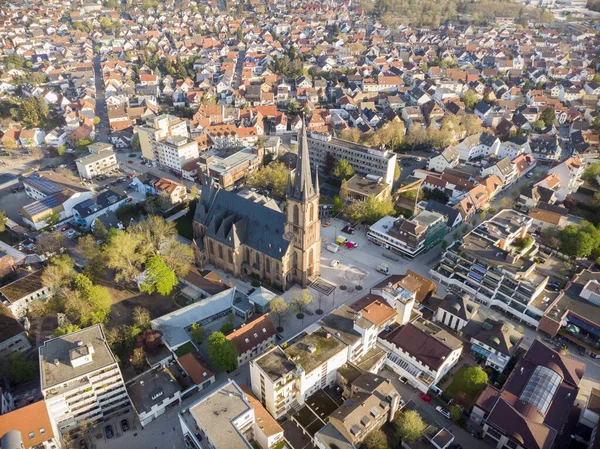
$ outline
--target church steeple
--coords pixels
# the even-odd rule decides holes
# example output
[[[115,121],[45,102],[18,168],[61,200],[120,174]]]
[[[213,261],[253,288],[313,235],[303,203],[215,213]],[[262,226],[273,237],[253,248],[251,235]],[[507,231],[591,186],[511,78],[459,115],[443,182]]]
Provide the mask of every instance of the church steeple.
[[[299,140],[298,155],[298,159],[295,177],[291,191],[288,191],[288,195],[300,201],[304,202],[312,198],[318,193],[313,184],[311,173],[306,127],[305,121],[303,116],[302,121],[302,125],[301,136]]]

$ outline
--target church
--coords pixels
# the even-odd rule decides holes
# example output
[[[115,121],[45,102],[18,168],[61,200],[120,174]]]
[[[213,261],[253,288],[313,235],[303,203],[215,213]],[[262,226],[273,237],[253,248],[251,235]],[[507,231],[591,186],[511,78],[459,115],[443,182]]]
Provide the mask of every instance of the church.
[[[257,277],[268,284],[286,291],[296,282],[304,288],[320,273],[321,246],[319,210],[319,190],[318,175],[314,180],[311,173],[306,129],[303,123],[298,150],[298,162],[295,175],[288,179],[284,214],[277,208],[258,203],[216,186],[210,180],[202,186],[193,221],[194,241],[197,262],[201,269],[209,263],[238,277],[243,274]]]

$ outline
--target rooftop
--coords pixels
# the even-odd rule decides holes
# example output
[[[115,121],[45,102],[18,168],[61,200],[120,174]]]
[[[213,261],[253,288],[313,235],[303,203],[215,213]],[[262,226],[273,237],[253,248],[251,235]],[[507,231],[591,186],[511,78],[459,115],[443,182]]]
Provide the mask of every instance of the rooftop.
[[[146,372],[127,383],[127,391],[135,408],[138,413],[149,413],[155,405],[162,404],[166,399],[171,398],[178,392],[181,391],[181,387],[167,367],[158,367]]]
[[[84,375],[91,373],[116,363],[116,360],[106,341],[101,324],[93,326],[59,337],[46,341],[39,349],[41,376],[41,389],[48,389]],[[72,366],[71,351],[78,348],[80,342],[93,348],[93,354],[90,362],[76,367]]]
[[[323,328],[319,328],[315,332],[306,335],[299,340],[288,347],[285,351],[289,358],[302,367],[307,374],[319,367],[326,361],[346,348],[346,344],[333,336]]]
[[[267,375],[274,382],[292,372],[298,368],[296,364],[288,358],[286,352],[277,345],[275,348],[254,360],[254,361]]]
[[[234,381],[230,380],[215,391],[202,398],[189,408],[189,414],[197,425],[203,431],[210,441],[211,445],[219,449],[235,449],[246,448],[251,449],[253,448],[233,422],[248,412],[252,412],[252,408],[244,393]]]
[[[43,270],[39,270],[15,281],[1,288],[0,289],[0,293],[10,302],[15,302],[30,294],[38,291],[44,288],[41,279]]]
[[[75,161],[85,166],[86,165],[101,161],[108,158],[115,156],[114,151],[110,150],[104,150],[99,153],[93,153],[80,158]]]
[[[54,438],[53,428],[45,401],[41,400],[0,416],[0,436],[12,430],[19,431],[26,448],[37,447],[46,441]]]

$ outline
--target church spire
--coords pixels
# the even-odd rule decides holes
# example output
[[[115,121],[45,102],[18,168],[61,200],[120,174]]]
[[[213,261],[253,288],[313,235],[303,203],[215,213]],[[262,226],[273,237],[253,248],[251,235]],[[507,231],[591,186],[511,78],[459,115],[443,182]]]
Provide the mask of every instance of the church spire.
[[[302,121],[302,125],[301,136],[299,140],[298,155],[298,159],[292,193],[292,197],[301,201],[307,200],[313,197],[316,193],[312,180],[310,164],[305,120],[303,116]]]

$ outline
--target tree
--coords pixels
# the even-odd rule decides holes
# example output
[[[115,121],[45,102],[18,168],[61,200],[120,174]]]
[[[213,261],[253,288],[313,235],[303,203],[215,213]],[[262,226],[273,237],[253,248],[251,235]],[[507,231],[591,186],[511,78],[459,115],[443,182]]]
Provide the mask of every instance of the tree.
[[[391,198],[377,199],[374,195],[370,195],[363,201],[356,201],[346,208],[345,215],[354,223],[362,223],[373,224],[385,216],[395,214],[394,204]]]
[[[289,304],[286,303],[283,297],[278,296],[273,298],[270,302],[270,313],[276,317],[277,321],[277,328],[283,330],[282,325],[289,311]]]
[[[595,162],[591,164],[585,169],[585,170],[582,176],[585,180],[590,181],[595,181],[596,177],[600,174],[600,163],[596,162]],[[600,117],[600,114],[598,114],[597,117]]]
[[[30,360],[28,360],[22,352],[16,352],[8,357],[7,366],[8,364],[8,376],[11,383],[15,384],[19,384],[27,382],[35,378],[39,371],[38,364]]]
[[[97,116],[96,115],[93,119],[93,124],[96,125],[100,124],[101,120],[101,118]]]
[[[66,147],[64,145],[60,145],[57,149],[57,153],[59,156],[63,156],[66,152]]]
[[[70,294],[65,300],[65,308],[67,314],[82,325],[87,326],[99,323],[103,323],[107,318],[112,304],[112,298],[108,290],[104,287],[98,285],[94,285],[90,279],[85,275],[80,273],[76,275],[73,281],[76,294]]]
[[[546,227],[541,230],[540,235],[540,240],[542,244],[548,247],[553,248],[559,248],[561,244],[560,234],[560,230],[555,227]]]
[[[446,250],[448,246],[448,241],[444,240],[442,240],[441,245],[442,250]]]
[[[541,119],[544,123],[546,127],[549,126],[553,125],[556,119],[555,109],[552,107],[547,107],[547,108],[543,110],[540,116],[540,121]]]
[[[207,341],[207,353],[214,367],[219,370],[222,371],[230,372],[236,369],[238,365],[237,358],[237,354],[233,342],[227,339],[223,333],[219,332],[213,332],[209,337]]]
[[[46,216],[45,221],[48,226],[52,226],[58,223],[60,219],[60,215],[57,211],[53,211],[48,215]]]
[[[67,254],[52,257],[49,264],[44,270],[42,277],[42,285],[49,288],[55,292],[61,288],[69,284],[75,275],[76,273],[74,269],[74,262]]]
[[[36,239],[37,244],[39,253],[44,254],[53,254],[59,252],[63,247],[64,242],[65,238],[64,235],[57,231],[51,231],[53,232],[48,232],[38,235]]]
[[[595,228],[593,224],[584,221],[577,226],[575,225],[569,225],[559,232],[560,246],[561,252],[574,257],[586,257],[590,255],[592,251],[600,246],[600,231]]]
[[[476,94],[476,93],[471,90],[469,90],[464,94],[463,99],[462,99],[464,103],[466,108],[470,110],[474,110],[475,106],[479,103],[479,99]]]
[[[452,382],[457,386],[457,390],[466,393],[477,393],[483,389],[488,382],[488,374],[483,369],[483,368],[477,365],[478,366],[467,366],[457,371]]]
[[[133,309],[132,316],[134,321],[134,325],[135,325],[143,329],[148,329],[150,326],[151,316],[149,310],[143,307],[137,306]]]
[[[160,252],[162,254],[166,264],[177,276],[185,277],[189,271],[191,265],[194,261],[194,253],[191,246],[178,241],[176,238],[170,238],[164,242]]]
[[[137,151],[141,151],[141,145],[139,135],[139,133],[135,133],[132,138],[131,142],[131,146]]]
[[[354,173],[354,169],[347,160],[343,159],[338,159],[336,163],[335,167],[333,171],[334,176],[344,179],[349,179]]]
[[[92,231],[93,234],[95,238],[101,240],[105,240],[108,235],[108,232],[104,224],[97,218],[95,218],[93,222]]]
[[[269,190],[276,196],[282,197],[284,195],[288,180],[289,174],[284,164],[280,162],[276,162],[267,166],[254,171],[249,174],[246,182],[248,186],[256,188]]]
[[[416,441],[420,437],[421,437],[426,427],[419,413],[414,410],[407,410],[406,412],[401,412],[396,420],[395,419],[397,437],[403,441],[409,443]]]
[[[147,364],[145,354],[143,348],[139,347],[138,347],[134,349],[132,354],[130,358],[130,363],[137,369],[142,369]]]
[[[534,129],[539,131],[543,130],[546,126],[543,120],[537,119],[539,120],[535,120],[531,125]]]
[[[163,257],[159,255],[152,255],[145,266],[145,278],[143,282],[140,286],[140,290],[150,294],[156,291],[163,296],[169,295],[172,291],[173,287],[178,284],[178,280],[174,271],[168,267]]]
[[[339,192],[339,198],[343,204],[347,201],[348,191],[347,183],[346,179],[342,179]]]
[[[81,329],[79,326],[75,324],[69,324],[64,326],[56,328],[53,334],[54,337],[57,337],[69,334],[77,331]]]
[[[193,185],[190,190],[190,196],[191,196],[193,200],[198,200],[200,196],[200,192],[197,186],[195,185]]]
[[[462,410],[460,406],[455,404],[450,406],[449,410],[450,414],[450,419],[454,422],[458,422],[462,416]]]
[[[142,266],[146,258],[145,254],[137,250],[142,244],[142,239],[138,234],[124,231],[110,231],[106,241],[104,253],[106,257],[106,263],[107,267],[116,271],[115,278],[116,282],[130,282],[141,272]]]
[[[291,305],[298,314],[303,316],[308,306],[314,300],[308,289],[304,289],[299,292],[295,293],[292,298]]]
[[[5,211],[1,210],[0,211],[0,233],[4,232],[6,228],[7,216]]]
[[[394,182],[398,181],[399,180],[401,176],[402,170],[398,161],[397,161],[395,166],[393,178]]]
[[[333,199],[333,213],[336,214],[337,214],[342,211],[343,207],[343,203],[339,197],[335,196]]]
[[[501,209],[511,209],[513,206],[513,201],[511,198],[505,197],[501,199],[499,204]]]
[[[358,143],[361,139],[361,131],[357,128],[346,128],[340,132],[340,139],[349,141],[354,143]]]
[[[386,434],[380,429],[377,429],[372,431],[366,436],[361,445],[365,449],[387,449],[389,448]]]
[[[105,271],[106,261],[102,246],[97,243],[96,237],[90,234],[88,234],[81,237],[78,241],[78,248],[83,254],[87,262],[84,269],[84,273],[93,280],[99,279]]]
[[[198,344],[202,343],[204,339],[205,332],[203,328],[197,323],[193,323],[190,328],[190,332],[193,340]]]

